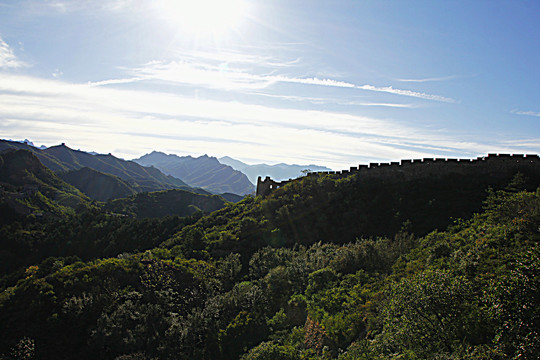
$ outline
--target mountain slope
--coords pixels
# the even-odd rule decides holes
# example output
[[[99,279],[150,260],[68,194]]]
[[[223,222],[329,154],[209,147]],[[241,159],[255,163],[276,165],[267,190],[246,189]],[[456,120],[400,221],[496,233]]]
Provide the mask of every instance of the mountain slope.
[[[65,172],[79,169],[83,167],[87,167],[103,173],[117,176],[128,183],[136,192],[166,190],[175,188],[190,189],[188,185],[179,179],[164,174],[156,168],[142,166],[132,161],[128,161],[117,158],[110,154],[106,155],[102,155],[98,154],[94,155],[78,150],[71,149],[64,144],[47,148],[42,150],[23,143],[3,140],[0,140],[0,151],[6,149],[22,149],[30,151],[47,167],[55,172]]]
[[[219,194],[228,192],[240,195],[246,195],[254,192],[254,186],[243,173],[235,170],[231,167],[220,163],[217,159],[206,155],[196,158],[190,156],[182,157],[172,154],[168,155],[161,152],[153,152],[133,161],[145,166],[153,166],[159,169],[165,173],[181,179],[193,187],[200,187],[214,193]]]
[[[215,195],[206,195],[198,194],[188,191],[176,189],[172,190],[146,193],[140,193],[127,198],[112,200],[105,205],[104,209],[113,213],[129,215],[139,218],[156,218],[173,215],[184,216],[189,216],[198,211],[211,212],[223,208],[227,202],[222,197]]]
[[[47,148],[43,152],[50,155],[64,163],[70,165],[72,169],[77,169],[83,167],[88,167],[101,172],[117,176],[126,181],[137,191],[149,191],[164,190],[176,188],[187,188],[186,183],[176,178],[164,174],[156,168],[144,167],[132,161],[128,161],[117,158],[110,154],[106,155],[92,155],[82,151],[73,150],[63,144]]]
[[[59,214],[63,212],[65,206],[75,208],[88,206],[90,200],[73,186],[64,182],[53,172],[42,164],[32,152],[25,150],[5,150],[0,153],[0,183],[5,188],[2,192],[2,203],[21,215],[45,212]]]
[[[540,182],[540,168],[523,167],[516,172],[494,167],[492,172],[443,173],[435,177],[419,172],[415,180],[392,177],[366,179],[356,174],[343,178],[327,175],[305,177],[273,191],[266,197],[250,197],[203,217],[195,216],[189,222],[174,224],[180,219],[147,222],[107,213],[93,219],[85,214],[72,223],[55,222],[46,233],[73,234],[64,241],[83,253],[90,245],[79,240],[81,232],[97,251],[100,245],[114,244],[110,259],[95,255],[85,262],[73,257],[42,257],[43,261],[0,279],[0,324],[8,330],[0,339],[0,357],[7,358],[20,349],[34,348],[38,359],[213,359],[217,360],[296,359],[537,359],[540,348],[538,329],[540,318],[540,192],[519,191],[524,188],[535,189]],[[153,249],[141,247],[131,241],[151,236],[156,247],[163,232],[173,240]],[[26,230],[10,238],[33,246],[35,238]],[[404,218],[411,221],[406,226],[419,231],[415,236],[402,227]],[[453,217],[463,213],[468,220],[456,222]],[[94,231],[100,240],[95,244],[89,230]],[[435,231],[446,223],[452,225],[445,231]],[[507,191],[485,192],[488,187]]]
[[[87,167],[84,167],[77,170],[61,173],[57,175],[68,183],[74,186],[91,198],[100,201],[106,201],[112,199],[127,197],[135,194],[136,192],[128,183],[116,176],[100,172]]]
[[[405,229],[419,235],[424,235],[436,229],[443,229],[452,224],[454,219],[471,217],[473,213],[481,210],[483,201],[487,198],[489,189],[503,189],[513,182],[528,190],[535,190],[540,183],[540,165],[523,163],[523,167],[502,169],[497,164],[488,171],[471,167],[464,173],[447,171],[434,178],[431,173],[418,173],[417,178],[405,180],[395,177],[368,178],[357,172],[343,178],[326,175],[307,176],[275,190],[266,198],[251,202],[244,200],[241,206],[221,210],[213,217],[201,219],[200,230],[208,243],[209,250],[221,255],[226,249],[240,252],[252,247],[269,245],[278,246],[300,244],[309,245],[320,241],[340,243],[352,242],[361,237],[389,236]],[[220,234],[227,229],[237,229],[230,237],[238,240],[234,242],[219,242]],[[182,242],[182,235],[175,239],[171,239],[170,245]],[[247,227],[232,225],[242,219]],[[232,219],[230,223],[223,223],[222,218]],[[202,229],[209,229],[208,234]]]
[[[23,143],[14,141],[2,140],[0,138],[0,151],[9,149],[14,150],[26,150],[32,152],[40,161],[44,165],[51,170],[55,172],[64,171],[68,171],[74,169],[74,167],[67,163],[65,163],[54,157],[54,156],[47,153],[43,152],[43,150],[27,144],[28,143]]]
[[[247,175],[248,179],[253,183],[257,183],[258,176],[264,177],[269,176],[276,181],[279,181],[297,178],[303,175],[302,170],[319,171],[330,171],[331,169],[322,166],[314,165],[290,165],[282,163],[274,165],[261,164],[251,165],[246,164],[238,160],[228,157],[223,157],[218,159],[220,163],[231,166],[234,169],[242,172]]]

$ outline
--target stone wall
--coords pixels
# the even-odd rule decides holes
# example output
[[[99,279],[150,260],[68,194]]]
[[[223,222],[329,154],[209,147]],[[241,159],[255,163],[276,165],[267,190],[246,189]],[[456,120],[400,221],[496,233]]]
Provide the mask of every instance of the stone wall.
[[[358,173],[363,178],[373,180],[381,179],[412,180],[418,178],[443,176],[451,173],[465,175],[474,173],[479,175],[492,176],[507,176],[510,172],[523,171],[531,171],[540,174],[540,158],[537,154],[528,155],[518,154],[514,155],[508,154],[490,154],[472,159],[432,158],[402,160],[398,162],[382,163],[372,163],[340,171],[314,172],[307,174],[309,176],[332,175],[338,177],[343,177]],[[273,190],[301,178],[279,182],[274,181],[267,176],[264,181],[259,176],[257,186],[257,196],[265,196]]]

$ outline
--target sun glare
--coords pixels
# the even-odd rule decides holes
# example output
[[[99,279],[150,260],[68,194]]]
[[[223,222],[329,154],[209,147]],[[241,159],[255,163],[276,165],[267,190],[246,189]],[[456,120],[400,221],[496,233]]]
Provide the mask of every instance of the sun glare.
[[[219,37],[237,28],[245,17],[247,12],[247,0],[161,0],[157,2],[162,16],[185,32],[194,36],[204,36]]]

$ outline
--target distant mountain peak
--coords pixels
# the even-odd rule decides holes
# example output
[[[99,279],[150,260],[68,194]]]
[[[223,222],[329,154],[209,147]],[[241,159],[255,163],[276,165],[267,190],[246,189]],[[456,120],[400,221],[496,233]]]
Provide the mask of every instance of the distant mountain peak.
[[[189,156],[180,156],[172,154],[168,155],[157,151],[154,151],[137,159],[132,160],[144,166],[153,166],[167,174],[180,178],[192,187],[199,187],[218,194],[229,192],[241,195],[253,193],[254,185],[243,173],[223,164],[215,157],[205,154],[198,157]]]
[[[264,177],[269,176],[276,181],[280,181],[297,178],[303,175],[301,170],[309,169],[313,171],[331,171],[329,168],[312,164],[308,165],[289,164],[281,163],[273,165],[263,164],[248,165],[238,160],[228,157],[223,157],[218,160],[223,164],[229,165],[234,169],[241,171],[246,174],[251,182],[256,183],[258,176]]]

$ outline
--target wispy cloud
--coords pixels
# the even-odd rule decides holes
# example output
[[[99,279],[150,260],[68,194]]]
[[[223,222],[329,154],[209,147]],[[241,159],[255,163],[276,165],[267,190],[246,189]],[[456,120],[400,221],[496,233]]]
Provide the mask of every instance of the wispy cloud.
[[[18,68],[28,66],[27,64],[17,58],[14,53],[11,47],[0,37],[0,68]]]
[[[412,97],[426,100],[450,103],[455,103],[456,100],[448,97],[403,89],[397,89],[390,86],[380,87],[367,84],[359,85],[346,81],[327,78],[294,76],[274,74],[276,61],[272,59],[248,58],[242,58],[235,54],[228,54],[217,56],[203,53],[201,54],[194,54],[183,60],[166,62],[155,61],[134,69],[126,69],[130,76],[130,78],[106,80],[93,83],[93,85],[107,85],[146,80],[156,80],[175,83],[182,85],[201,86],[217,89],[236,90],[261,90],[277,83],[284,83],[328,87],[354,89],[373,92],[379,92],[402,96]],[[293,66],[297,61],[290,62],[280,62],[282,67]],[[249,66],[251,70],[241,66],[240,62]],[[216,62],[219,59],[227,61]],[[255,66],[259,69],[254,71]]]
[[[90,86],[102,86],[120,84],[126,84],[136,82],[141,80],[145,80],[142,78],[127,78],[123,79],[115,79],[92,82],[90,82],[86,83]]]
[[[119,149],[134,148],[134,154],[116,153],[125,157],[135,156],[157,148],[175,153],[227,155],[245,159],[246,154],[267,161],[304,162],[315,161],[337,168],[358,162],[358,154],[374,159],[425,156],[428,152],[413,144],[429,143],[428,138],[435,143],[452,143],[451,139],[445,139],[438,135],[389,120],[334,112],[283,108],[224,101],[206,100],[166,93],[111,88],[5,74],[0,77],[0,133],[13,138],[33,138],[48,145],[60,142],[69,142],[79,147],[102,152],[114,152],[110,144],[117,144]]]
[[[311,162],[325,164],[336,169],[345,168],[363,161],[429,157],[437,155],[472,153],[481,154],[488,151],[511,152],[512,146],[504,144],[488,144],[454,138],[445,132],[414,127],[395,121],[328,111],[305,110],[294,108],[279,108],[235,102],[199,99],[169,93],[111,88],[6,74],[1,74],[0,83],[0,133],[9,138],[31,138],[47,145],[63,142],[79,147],[100,152],[111,152],[127,158],[138,156],[155,149],[172,153],[197,155],[206,153],[218,156],[227,155],[246,160],[251,157],[260,161]],[[538,139],[531,139],[530,144],[539,143]],[[134,149],[130,154],[120,149]],[[116,144],[117,149],[111,148],[111,144]]]
[[[416,83],[431,82],[446,81],[455,79],[458,76],[452,75],[451,76],[437,77],[426,78],[414,79],[396,79],[397,81],[404,82],[414,82]]]
[[[403,108],[417,108],[421,106],[419,104],[405,103],[388,103],[366,102],[350,100],[342,98],[322,97],[314,97],[293,95],[289,95],[269,94],[262,92],[253,92],[252,94],[256,95],[261,96],[286,100],[293,102],[308,102],[314,104],[331,104],[346,105],[355,106],[378,107]]]
[[[532,111],[526,111],[512,110],[511,113],[518,115],[522,115],[531,116],[540,117],[540,112]]]
[[[82,11],[124,11],[127,9],[136,9],[144,5],[144,2],[131,0],[101,0],[85,1],[63,0],[26,0],[25,2],[21,1],[21,5],[26,7],[27,10],[37,13],[51,13],[49,12],[67,14]]]
[[[55,70],[52,74],[52,75],[54,78],[58,78],[62,77],[63,73],[60,69],[55,69]]]
[[[395,89],[391,86],[385,87],[377,87],[370,85],[363,85],[361,86],[357,86],[357,88],[365,90],[372,91],[382,92],[405,96],[414,97],[429,100],[451,103],[455,103],[457,101],[454,99],[438,95],[424,93],[412,91],[411,90]]]

